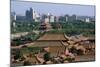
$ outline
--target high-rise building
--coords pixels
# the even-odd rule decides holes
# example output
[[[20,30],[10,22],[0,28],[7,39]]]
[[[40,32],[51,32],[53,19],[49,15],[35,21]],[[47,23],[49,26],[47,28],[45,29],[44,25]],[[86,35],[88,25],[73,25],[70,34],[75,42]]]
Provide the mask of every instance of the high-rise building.
[[[36,22],[40,22],[40,14],[36,12],[33,10],[33,20]]]
[[[63,16],[59,16],[59,22],[65,22],[66,20],[67,19]]]
[[[77,20],[77,19],[76,15],[73,15],[69,17],[69,21],[73,21]]]
[[[26,10],[26,20],[33,20],[33,9],[31,7],[30,10]]]
[[[40,14],[37,13],[37,11],[36,13],[34,9],[30,8],[30,10],[27,10],[26,13],[26,20],[31,21],[39,22],[40,20]]]
[[[55,16],[55,22],[59,22],[59,16]]]
[[[50,22],[50,18],[51,14],[49,12],[47,15],[48,20],[49,18],[49,24]]]
[[[55,16],[51,15],[50,18],[50,22],[55,22]]]
[[[41,16],[41,21],[44,22],[45,22],[45,18],[47,18],[47,15],[43,14]]]
[[[85,22],[85,17],[83,16],[77,16],[77,20],[79,20]]]
[[[16,18],[17,21],[26,21],[26,17],[22,15],[17,15]]]
[[[31,19],[29,17],[30,14],[28,10],[26,12],[26,20],[27,20]]]
[[[69,15],[66,14],[65,17],[66,22],[70,21],[69,20]]]
[[[49,24],[49,18],[47,18],[49,17],[45,18],[45,22],[48,22]]]
[[[90,22],[90,18],[86,18],[85,21],[86,22]]]
[[[95,18],[90,16],[79,16],[78,15],[77,20],[80,20],[84,22],[94,22]]]
[[[29,16],[30,16],[30,20],[33,20],[33,9],[31,7],[29,13],[30,13]]]
[[[33,16],[34,21],[36,17],[36,13],[34,9],[33,10],[33,15],[32,13]]]

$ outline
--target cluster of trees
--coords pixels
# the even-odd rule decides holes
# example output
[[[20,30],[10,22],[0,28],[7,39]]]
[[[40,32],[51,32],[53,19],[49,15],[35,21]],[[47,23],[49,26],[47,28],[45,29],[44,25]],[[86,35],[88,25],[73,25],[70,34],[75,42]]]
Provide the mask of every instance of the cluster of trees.
[[[58,28],[58,24],[54,23],[52,23],[52,26],[54,30],[50,31],[53,32],[55,33],[56,31],[57,33],[60,32],[64,33],[68,35],[71,35],[82,34],[86,36],[90,35],[94,35],[95,33],[95,23],[91,22],[93,23],[89,23],[77,21],[78,22],[74,21],[76,22],[69,22],[63,23],[59,23],[62,28],[61,30],[57,30]]]
[[[30,32],[34,30],[39,30],[39,22],[19,22],[15,21],[15,27],[13,24],[14,22],[11,23],[11,33],[26,32]]]
[[[51,30],[51,32],[55,33],[58,32],[56,33],[61,32],[66,33],[68,35],[80,34],[89,35],[94,35],[95,33],[95,22],[89,22],[91,23],[84,22],[77,20],[78,21],[64,22],[58,22],[60,23],[56,22],[52,23],[51,24],[53,30]],[[33,32],[31,31],[36,30],[41,31],[39,30],[40,24],[40,22],[17,22],[16,20],[16,26],[14,27],[12,22],[11,27],[11,33],[22,32]],[[59,27],[63,28],[60,30],[58,30]]]
[[[21,48],[20,50],[22,55],[25,54],[29,53],[34,54],[32,55],[39,53],[37,52],[42,51],[42,48],[40,47],[24,47],[26,48]]]
[[[11,40],[12,43],[10,44],[13,46],[20,46],[18,45],[23,44],[31,42],[35,40],[40,36],[34,33],[30,33],[24,36],[20,36],[22,37],[16,38]]]
[[[19,37],[20,38],[15,38],[11,40],[11,46],[20,46],[18,45],[29,43],[34,41],[35,40],[36,40],[41,36],[45,34],[45,32],[41,32],[38,34],[31,32],[27,34],[27,35]]]
[[[75,22],[71,22],[63,23],[59,23],[61,24],[63,28],[70,29],[94,29],[95,28],[95,24],[93,23],[81,22],[77,22],[79,21]]]

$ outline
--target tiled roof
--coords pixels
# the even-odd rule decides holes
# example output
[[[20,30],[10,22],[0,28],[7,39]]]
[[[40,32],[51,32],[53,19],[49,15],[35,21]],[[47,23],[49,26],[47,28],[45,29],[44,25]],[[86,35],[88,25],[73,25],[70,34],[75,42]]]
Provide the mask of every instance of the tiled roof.
[[[55,46],[63,46],[61,42],[62,41],[36,41],[36,43],[35,41],[33,45],[29,45],[32,47],[42,47]]]
[[[66,40],[66,39],[63,34],[58,34],[60,33],[56,34],[52,34],[48,33],[44,35],[39,38],[38,40]]]

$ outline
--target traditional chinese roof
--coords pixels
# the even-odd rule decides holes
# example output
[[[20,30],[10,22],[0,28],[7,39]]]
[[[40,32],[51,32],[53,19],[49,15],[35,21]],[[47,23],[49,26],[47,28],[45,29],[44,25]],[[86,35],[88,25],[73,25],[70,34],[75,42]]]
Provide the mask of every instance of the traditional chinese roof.
[[[36,41],[31,45],[28,47],[44,47],[57,46],[62,46],[64,45],[60,42],[62,41]]]
[[[58,40],[67,40],[64,35],[65,34],[58,34],[60,33],[56,34],[54,33],[55,34],[50,33],[46,33],[46,34],[42,36],[37,40],[55,40],[53,41]]]

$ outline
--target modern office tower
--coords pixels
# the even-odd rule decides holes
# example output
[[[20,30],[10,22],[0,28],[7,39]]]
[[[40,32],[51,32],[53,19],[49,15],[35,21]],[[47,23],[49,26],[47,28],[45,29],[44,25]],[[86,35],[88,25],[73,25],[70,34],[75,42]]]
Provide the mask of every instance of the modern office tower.
[[[41,20],[40,21],[41,17],[40,19],[40,14],[36,13],[36,17],[34,19],[35,22],[40,22]]]
[[[59,22],[59,16],[55,16],[55,22]]]
[[[79,16],[78,15],[77,20],[80,20],[84,22],[94,22],[95,18],[90,16]]]
[[[95,22],[95,16],[92,16],[90,19],[91,22]]]
[[[90,22],[90,18],[85,18],[85,22]]]
[[[16,18],[17,21],[23,21],[21,22],[26,21],[26,16],[21,15],[17,15]]]
[[[71,21],[75,21],[76,19],[76,15],[72,15],[71,17]]]
[[[67,14],[66,13],[65,18],[66,22],[70,21],[69,20],[69,15]]]
[[[49,24],[49,18],[47,18],[49,17],[45,18],[45,22],[48,22]]]
[[[26,20],[32,21],[33,19],[33,9],[31,7],[30,10],[26,10]]]
[[[51,15],[50,18],[50,22],[55,22],[55,16]]]
[[[66,15],[65,19],[66,17],[66,22],[68,22],[68,17]]]
[[[68,17],[68,21],[74,22],[73,21],[77,20],[76,15],[73,15]]]
[[[66,20],[64,16],[59,16],[59,22],[65,22]]]
[[[46,14],[42,14],[41,17],[41,22],[45,22],[45,18],[47,18],[47,15]]]
[[[36,16],[36,13],[34,9],[33,8],[33,12],[32,15],[34,16],[32,16],[35,21]]]
[[[47,17],[50,24],[50,18],[51,14],[49,13],[47,13]]]
[[[40,14],[36,12],[35,11],[33,8],[33,20],[36,22],[40,22]]]
[[[79,20],[85,22],[85,17],[83,16],[77,16],[77,20]]]
[[[30,20],[33,20],[33,10],[34,9],[30,8],[30,13],[29,17],[30,15]]]
[[[30,15],[29,17],[30,13],[29,10],[26,10],[26,20],[29,20],[30,19]]]

